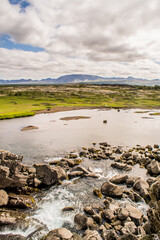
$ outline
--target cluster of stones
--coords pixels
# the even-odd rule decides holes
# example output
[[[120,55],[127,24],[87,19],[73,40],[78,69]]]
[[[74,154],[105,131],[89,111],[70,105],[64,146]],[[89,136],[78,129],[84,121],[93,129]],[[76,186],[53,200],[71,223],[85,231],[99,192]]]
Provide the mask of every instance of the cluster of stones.
[[[56,184],[61,184],[63,180],[69,180],[78,177],[98,177],[90,168],[86,169],[81,166],[82,158],[87,159],[87,158],[98,161],[102,159],[106,160],[108,159],[112,160],[111,167],[124,171],[123,174],[119,174],[104,182],[99,190],[98,188],[93,189],[93,194],[103,199],[103,205],[99,204],[92,205],[84,207],[84,214],[80,214],[75,215],[74,221],[78,231],[80,230],[84,239],[87,240],[92,239],[99,240],[103,239],[108,240],[124,240],[151,239],[152,233],[160,234],[160,176],[160,150],[158,145],[142,147],[137,145],[135,148],[125,150],[121,147],[112,147],[104,141],[97,150],[95,147],[86,149],[85,147],[79,154],[71,153],[65,158],[58,161],[50,162],[50,164],[36,164],[33,166],[26,166],[22,164],[22,156],[16,155],[6,151],[0,151],[0,158],[1,162],[0,167],[0,204],[1,208],[0,219],[0,225],[15,224],[18,218],[22,219],[21,215],[15,216],[8,212],[8,208],[16,209],[21,208],[26,209],[36,205],[30,194],[39,188]],[[82,237],[64,228],[60,228],[50,232],[44,239],[48,240],[57,239],[67,239],[72,240],[81,239]],[[134,202],[138,202],[144,199],[150,206],[146,216],[137,208],[133,205],[129,203],[125,204],[116,200],[127,197]],[[142,167],[146,168],[148,173],[148,178],[144,179],[140,177],[131,177],[127,172],[131,171],[134,164],[138,164]],[[8,235],[6,239],[26,239],[19,236]]]

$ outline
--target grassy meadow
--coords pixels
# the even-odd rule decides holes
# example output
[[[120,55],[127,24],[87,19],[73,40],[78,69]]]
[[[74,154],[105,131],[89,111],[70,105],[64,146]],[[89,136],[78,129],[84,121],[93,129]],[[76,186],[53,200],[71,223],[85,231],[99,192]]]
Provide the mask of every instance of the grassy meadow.
[[[101,85],[70,84],[67,85],[26,85],[20,86],[18,85],[0,86],[0,119],[6,119],[18,117],[31,116],[35,114],[40,111],[46,111],[51,112],[55,110],[55,108],[57,112],[59,108],[63,107],[67,109],[67,107],[96,107],[119,108],[160,108],[160,87],[156,86],[155,87],[137,86]]]

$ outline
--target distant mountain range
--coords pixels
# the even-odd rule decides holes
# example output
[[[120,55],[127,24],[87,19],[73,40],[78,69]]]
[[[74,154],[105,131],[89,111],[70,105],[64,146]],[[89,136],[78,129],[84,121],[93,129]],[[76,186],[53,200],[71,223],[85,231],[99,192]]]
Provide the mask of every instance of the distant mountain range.
[[[26,85],[35,84],[60,84],[77,83],[96,84],[110,84],[137,85],[153,86],[157,85],[160,86],[160,79],[156,79],[150,80],[139,78],[135,78],[130,76],[127,78],[115,78],[117,77],[109,78],[104,78],[99,76],[93,75],[75,74],[71,74],[73,75],[65,75],[58,78],[52,79],[54,78],[49,78],[38,80],[27,79],[11,80],[4,80],[0,79],[0,85],[17,84],[22,84]]]

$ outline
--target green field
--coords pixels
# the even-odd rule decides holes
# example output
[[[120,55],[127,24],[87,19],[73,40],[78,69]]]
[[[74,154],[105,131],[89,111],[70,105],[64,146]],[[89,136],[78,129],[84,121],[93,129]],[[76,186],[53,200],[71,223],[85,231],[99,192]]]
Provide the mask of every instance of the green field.
[[[31,116],[37,113],[38,111],[47,109],[48,112],[57,111],[59,107],[78,107],[97,107],[120,108],[160,108],[160,87],[157,86],[153,87],[135,86],[101,85],[70,84],[66,85],[46,85],[42,86],[38,85],[26,86],[16,86],[18,85],[10,86],[0,86],[0,119],[14,118],[17,117]]]

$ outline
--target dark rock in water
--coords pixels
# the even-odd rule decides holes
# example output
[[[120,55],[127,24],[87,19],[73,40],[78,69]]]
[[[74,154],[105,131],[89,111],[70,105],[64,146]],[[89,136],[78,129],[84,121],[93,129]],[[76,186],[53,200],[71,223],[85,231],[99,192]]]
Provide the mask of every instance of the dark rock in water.
[[[72,179],[76,177],[80,177],[84,174],[83,173],[82,171],[72,171],[74,172],[69,172],[68,175],[69,179]]]
[[[43,164],[35,164],[34,166],[36,169],[36,175],[39,180],[44,184],[49,186],[56,183],[60,180],[63,180],[67,178],[66,171],[65,173],[64,169],[59,166],[55,167],[49,165]]]
[[[116,175],[111,178],[110,181],[111,182],[115,184],[121,184],[126,183],[127,178],[128,180],[128,175],[122,175],[118,174],[120,175]]]
[[[154,146],[153,147],[158,149],[159,147],[159,145],[158,144],[154,144]]]
[[[101,198],[102,198],[102,193],[100,189],[98,188],[94,188],[93,190],[93,194],[98,197]]]
[[[7,235],[3,234],[0,234],[0,240],[26,240],[26,238],[20,235],[6,234]]]
[[[0,190],[0,206],[4,206],[8,204],[8,198],[9,200],[7,192],[3,191],[5,190]]]
[[[160,175],[160,166],[158,161],[154,160],[147,166],[148,173],[153,176],[157,176]]]
[[[20,130],[23,131],[31,130],[38,129],[38,128],[39,127],[30,125],[25,127],[24,127]]]
[[[83,175],[87,175],[91,173],[91,172],[84,168],[80,166],[76,166],[72,168],[71,173],[77,171],[75,172],[79,171],[77,172],[83,172]]]
[[[56,229],[49,232],[45,238],[45,240],[51,240],[58,239],[56,240],[60,239],[62,240],[66,239],[64,240],[69,239],[67,240],[73,239],[73,233],[65,228],[58,228],[60,229]]]
[[[123,188],[114,184],[109,182],[108,180],[107,182],[103,183],[101,187],[101,190],[102,194],[112,197],[114,197],[121,198],[123,194]]]
[[[107,142],[102,142],[100,143],[98,144],[105,147],[110,146]]]
[[[111,166],[111,167],[116,168],[122,170],[128,171],[132,170],[132,166],[127,165],[127,164],[115,162],[116,163],[112,163]]]
[[[76,209],[73,207],[67,206],[69,207],[65,207],[61,210],[64,212],[73,211]]]
[[[103,123],[106,124],[107,122],[107,120],[103,120]]]

